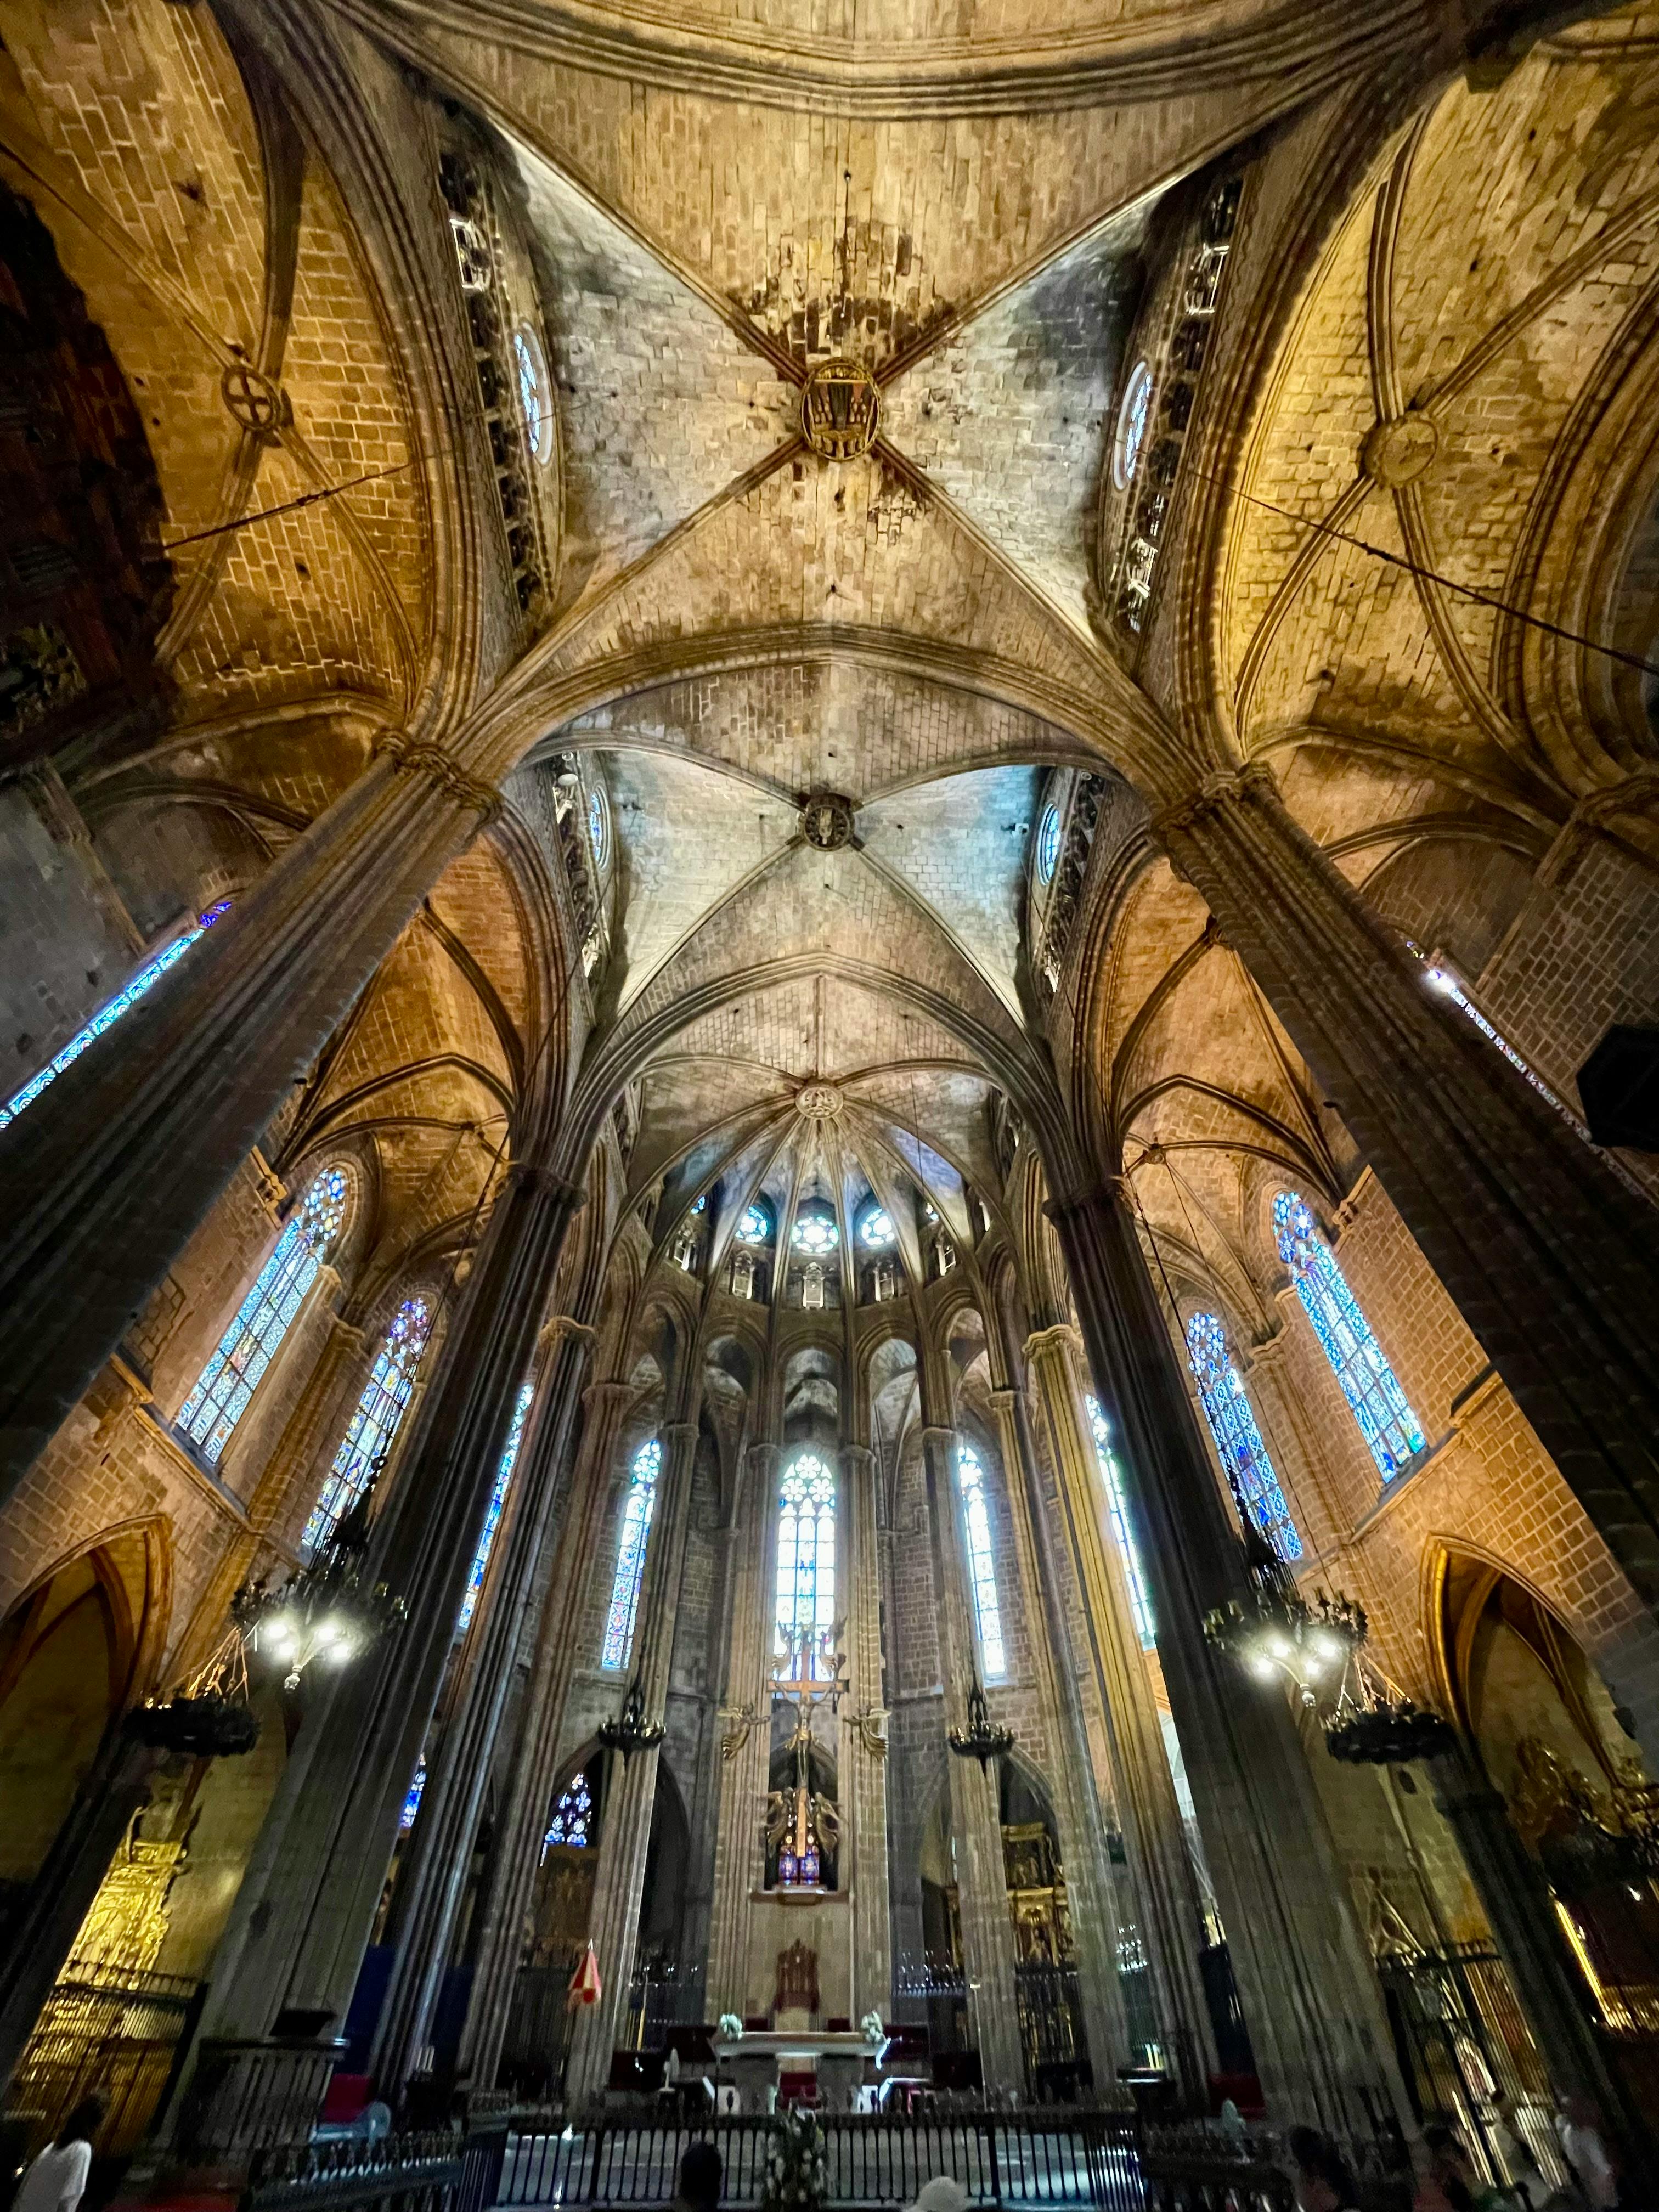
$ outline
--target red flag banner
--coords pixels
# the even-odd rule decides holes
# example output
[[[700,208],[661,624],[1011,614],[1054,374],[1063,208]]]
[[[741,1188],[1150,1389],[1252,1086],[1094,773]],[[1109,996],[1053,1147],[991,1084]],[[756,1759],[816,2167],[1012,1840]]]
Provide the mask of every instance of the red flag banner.
[[[598,1958],[591,1938],[583,1954],[577,1963],[568,1987],[567,2005],[573,2010],[580,2005],[592,2005],[598,2002],[603,1991]]]

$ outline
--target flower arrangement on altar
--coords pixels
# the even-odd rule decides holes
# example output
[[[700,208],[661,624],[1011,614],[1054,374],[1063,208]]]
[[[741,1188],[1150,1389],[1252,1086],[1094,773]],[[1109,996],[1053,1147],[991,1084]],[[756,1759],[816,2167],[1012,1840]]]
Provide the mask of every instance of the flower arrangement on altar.
[[[886,2033],[882,2017],[878,2011],[872,2008],[861,2018],[859,2027],[868,2043],[873,2045],[878,2045],[884,2040]]]
[[[770,2124],[760,2212],[822,2212],[827,2181],[823,2134],[813,2115],[802,2110],[788,2110],[775,2114]]]
[[[717,2024],[716,2034],[719,2039],[725,2041],[736,2041],[741,2039],[744,2032],[742,2017],[728,2011],[720,2015]]]

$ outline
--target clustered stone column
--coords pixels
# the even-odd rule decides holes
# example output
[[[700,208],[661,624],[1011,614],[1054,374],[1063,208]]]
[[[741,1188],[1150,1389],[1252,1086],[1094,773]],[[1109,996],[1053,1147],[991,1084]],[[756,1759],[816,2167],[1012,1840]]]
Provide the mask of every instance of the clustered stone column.
[[[1129,1512],[1156,1613],[1159,1653],[1260,2075],[1271,2109],[1281,2121],[1310,2118],[1342,2137],[1364,2138],[1383,2112],[1410,2118],[1376,1986],[1309,1770],[1281,1689],[1256,1682],[1211,1647],[1201,1626],[1211,1607],[1247,1594],[1244,1555],[1200,1437],[1127,1207],[1115,1188],[1053,1200],[1048,1209],[1059,1231],[1103,1409],[1122,1443],[1121,1469]]]
[[[1653,1221],[1581,1138],[1461,1014],[1425,988],[1422,969],[1289,813],[1265,764],[1218,775],[1154,823],[1175,866],[1207,901],[1224,940],[1238,953],[1357,1141],[1414,1238],[1585,1510],[1648,1605],[1659,1603],[1659,1244]]]
[[[562,1315],[543,1330],[533,1385],[536,1393],[489,1576],[458,1676],[428,1754],[427,1778],[416,1823],[400,1869],[395,1909],[395,1958],[372,2054],[371,2069],[383,2097],[421,2070],[468,1880],[499,1732],[504,1720],[524,1620],[550,1531],[556,1493],[593,1332]]]
[[[1016,1949],[1007,1899],[996,1771],[951,1753],[947,1765],[964,1966],[969,1984],[968,2012],[987,2089],[1022,2094],[1024,2087],[1015,1978]],[[967,1686],[977,1673],[954,1502],[955,1429],[929,1425],[921,1432],[946,1729],[967,1724]]]
[[[1105,1829],[1085,1720],[1069,1657],[1070,1637],[1046,1547],[1038,1534],[1043,1519],[1034,1444],[1023,1392],[1013,1386],[992,1390],[1022,1586],[1038,1616],[1033,1643],[1041,1699],[1058,1755],[1055,1809],[1077,1958],[1079,1984],[1096,2085],[1104,2092],[1118,2063],[1127,2060],[1127,2034],[1118,1977],[1116,1897],[1105,1850]]]
[[[341,2021],[354,1990],[395,1840],[401,1808],[453,1644],[455,1623],[512,1416],[567,1227],[586,1193],[537,1167],[512,1168],[501,1188],[474,1265],[371,1544],[370,1571],[405,1600],[407,1618],[343,1676],[307,1686],[315,1698],[261,1834],[218,1954],[202,2028],[204,2043],[268,2039],[284,2020]],[[191,2126],[210,2142],[217,2121],[198,2102]],[[312,2115],[297,2109],[289,2118],[301,2140]]]
[[[558,1761],[561,1735],[572,1676],[581,1658],[580,1641],[594,1562],[600,1555],[616,1454],[625,1414],[635,1394],[623,1380],[592,1382],[581,1395],[583,1422],[567,1511],[558,1531],[536,1644],[534,1666],[515,1735],[507,1801],[496,1825],[496,1839],[479,1907],[471,1994],[459,2051],[458,2069],[482,2083],[493,2083],[500,2059]]]
[[[436,746],[401,737],[386,739],[373,765],[273,864],[246,900],[217,923],[125,1017],[119,1053],[85,1053],[56,1079],[49,1108],[20,1117],[0,1140],[0,1206],[8,1230],[0,1262],[0,1504],[10,1495],[252,1146],[426,892],[500,803],[499,795]]]
[[[764,1884],[764,1819],[770,1740],[771,1684],[768,1671],[772,1626],[767,1599],[772,1504],[780,1448],[773,1443],[749,1444],[732,1528],[732,1562],[726,1699],[720,1713],[724,1728],[717,1820],[714,1887],[711,1907],[707,2009],[714,2018],[727,2011],[746,2015],[751,1895]]]
[[[592,1939],[600,1966],[602,1996],[578,2016],[566,2076],[567,2096],[574,2106],[598,2098],[605,2086],[619,2021],[625,2014],[634,1962],[657,1779],[659,1753],[655,1747],[638,1751],[625,1761],[611,1753],[592,1908]],[[666,1705],[699,1425],[690,1419],[667,1424],[660,1432],[664,1451],[653,1517],[649,1550],[634,1641],[632,1675],[640,1684],[647,1719],[661,1720]]]
[[[1201,1907],[1121,1553],[1111,1530],[1101,1469],[1076,1363],[1082,1349],[1075,1331],[1064,1323],[1032,1335],[1025,1347],[1053,1448],[1062,1525],[1087,1624],[1089,1650],[1121,1793],[1120,1809],[1159,2038],[1189,2099],[1201,2100],[1214,2057],[1213,2036],[1197,1957],[1204,1933]]]
[[[892,2008],[892,1971],[888,1857],[887,1786],[880,1622],[881,1573],[874,1452],[866,1444],[843,1445],[840,1457],[848,1552],[842,1586],[848,1595],[848,1709],[841,1714],[839,1771],[844,1822],[839,1882],[850,1894],[853,2016],[858,2021],[872,2010],[885,2019]]]

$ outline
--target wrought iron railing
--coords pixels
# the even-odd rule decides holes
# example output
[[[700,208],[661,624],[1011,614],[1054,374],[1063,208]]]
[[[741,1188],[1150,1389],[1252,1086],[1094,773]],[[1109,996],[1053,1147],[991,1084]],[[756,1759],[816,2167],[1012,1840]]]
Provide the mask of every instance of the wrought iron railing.
[[[240,2212],[489,2212],[497,2201],[507,2139],[504,2124],[485,2124],[461,2137],[451,2133],[390,2136],[375,2141],[343,2141],[259,2154],[254,2160]]]

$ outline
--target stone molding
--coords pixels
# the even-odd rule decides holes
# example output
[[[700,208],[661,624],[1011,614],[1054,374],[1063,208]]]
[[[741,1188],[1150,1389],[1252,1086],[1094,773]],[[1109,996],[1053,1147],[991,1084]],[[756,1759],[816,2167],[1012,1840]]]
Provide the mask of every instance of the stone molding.
[[[506,803],[497,787],[473,775],[460,761],[440,745],[412,738],[404,732],[392,732],[380,738],[374,746],[374,758],[387,757],[396,772],[425,776],[444,796],[479,814],[481,828],[495,819],[503,810]]]

